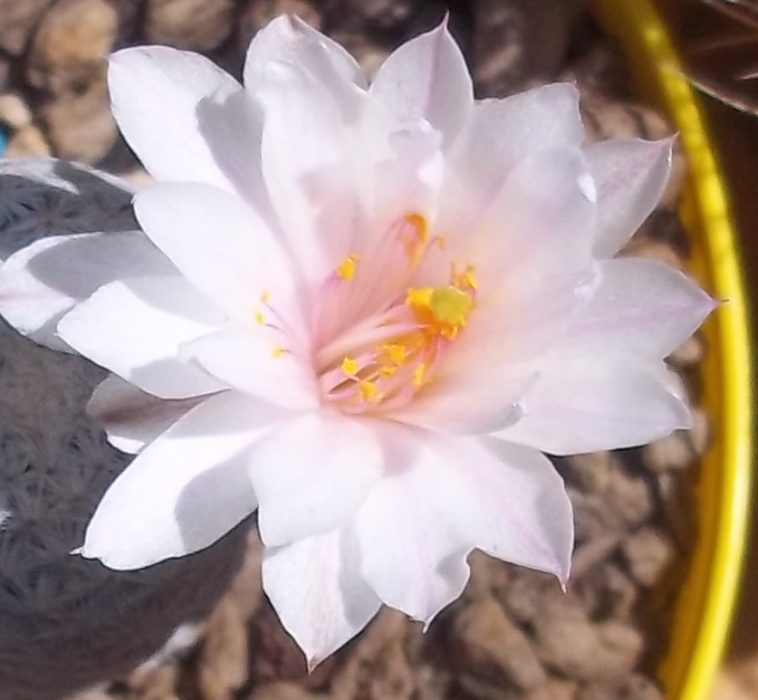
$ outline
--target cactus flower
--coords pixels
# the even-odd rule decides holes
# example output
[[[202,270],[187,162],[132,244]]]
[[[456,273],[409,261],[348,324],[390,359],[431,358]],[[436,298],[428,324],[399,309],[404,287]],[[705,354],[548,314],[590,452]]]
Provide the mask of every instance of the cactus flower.
[[[565,454],[641,444],[689,425],[689,410],[663,359],[695,330],[715,305],[710,297],[680,272],[657,261],[614,257],[655,206],[668,176],[672,141],[617,140],[585,147],[575,86],[557,83],[500,100],[475,101],[463,56],[444,24],[396,49],[368,85],[356,62],[338,45],[296,18],[280,17],[255,36],[248,51],[243,85],[201,56],[158,46],[120,50],[110,59],[109,82],[116,122],[157,183],[137,192],[133,206],[142,231],[51,238],[14,254],[0,271],[0,309],[16,327],[43,342],[59,341],[111,371],[89,402],[116,446],[137,456],[103,496],[79,552],[117,570],[138,568],[205,548],[256,509],[265,550],[263,588],[312,666],[356,635],[384,603],[426,623],[461,593],[470,574],[466,559],[473,549],[568,579],[573,535],[571,508],[561,479],[544,453]]]

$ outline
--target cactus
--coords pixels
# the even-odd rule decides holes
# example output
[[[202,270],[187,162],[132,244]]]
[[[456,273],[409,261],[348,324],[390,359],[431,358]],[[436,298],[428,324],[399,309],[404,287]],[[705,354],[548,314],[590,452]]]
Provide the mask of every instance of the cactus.
[[[82,543],[84,529],[103,493],[130,460],[108,445],[101,430],[84,410],[93,387],[105,377],[103,371],[78,356],[49,351],[22,337],[0,320],[0,696],[4,700],[50,700],[94,682],[119,677],[152,655],[182,623],[199,620],[209,611],[241,563],[249,523],[244,523],[210,548],[195,555],[134,572],[120,573],[70,553]],[[47,158],[41,161],[0,161],[0,258],[5,259],[12,251],[43,235],[135,228],[130,206],[131,192],[115,180],[91,170]]]

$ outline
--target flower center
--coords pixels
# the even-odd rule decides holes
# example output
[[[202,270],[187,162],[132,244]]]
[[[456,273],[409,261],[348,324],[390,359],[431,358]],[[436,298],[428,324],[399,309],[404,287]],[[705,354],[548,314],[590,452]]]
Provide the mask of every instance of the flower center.
[[[349,414],[396,408],[409,402],[416,393],[433,381],[434,372],[446,348],[456,340],[468,321],[476,300],[476,280],[472,266],[459,269],[453,265],[448,284],[440,286],[409,287],[382,312],[361,321],[318,353],[316,363],[323,397]],[[417,266],[431,242],[440,241],[439,237],[429,240],[426,221],[421,215],[411,214],[403,218],[409,226],[395,241],[403,246],[405,259],[411,271]],[[360,259],[359,255],[349,255],[336,267],[335,276],[343,283],[352,283]]]

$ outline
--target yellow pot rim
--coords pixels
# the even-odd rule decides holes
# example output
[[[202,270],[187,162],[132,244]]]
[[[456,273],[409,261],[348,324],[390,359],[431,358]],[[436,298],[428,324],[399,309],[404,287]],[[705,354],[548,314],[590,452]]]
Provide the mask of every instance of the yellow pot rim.
[[[704,458],[698,489],[699,538],[689,571],[677,599],[669,651],[659,670],[668,697],[680,700],[708,700],[725,646],[737,597],[747,539],[753,451],[753,395],[746,287],[737,247],[737,236],[729,208],[723,178],[710,145],[706,122],[662,20],[649,0],[592,0],[599,20],[622,43],[641,93],[662,107],[677,127],[690,169],[681,210],[683,220],[694,241],[694,265],[696,274],[722,304],[704,327],[709,347],[704,367],[705,401],[713,421],[714,442]]]

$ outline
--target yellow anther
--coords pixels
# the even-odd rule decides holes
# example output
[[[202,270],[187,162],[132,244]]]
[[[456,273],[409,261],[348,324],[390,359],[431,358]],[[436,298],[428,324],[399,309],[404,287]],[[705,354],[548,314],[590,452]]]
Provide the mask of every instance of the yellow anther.
[[[422,362],[416,366],[413,373],[412,384],[415,388],[419,388],[424,383],[427,367],[426,363]]]
[[[263,325],[264,321],[264,316],[262,312],[260,311],[256,311],[255,314],[255,320],[257,324],[262,325]]]
[[[466,289],[477,290],[477,280],[474,271],[474,266],[468,265],[461,271],[457,271],[454,265],[451,276],[452,285],[460,289]]]
[[[388,360],[396,365],[401,365],[406,361],[407,355],[407,349],[405,346],[398,344],[388,344],[382,346],[378,349],[385,354]]]
[[[359,387],[359,396],[362,401],[370,401],[378,397],[378,392],[376,386],[374,382],[364,380],[360,382]]]
[[[264,290],[262,293],[260,298],[262,303],[266,304],[269,301],[270,295],[268,291]]]
[[[447,243],[447,238],[443,235],[439,235],[435,236],[434,241],[434,242],[440,250],[442,250],[446,247]]]
[[[272,349],[272,354],[274,358],[281,358],[287,351],[286,349],[280,346],[277,346]]]
[[[409,288],[406,295],[406,304],[416,310],[429,309],[434,289],[430,287],[425,287],[421,288]]]
[[[411,260],[412,265],[416,265],[425,250],[429,237],[429,228],[427,220],[425,216],[419,213],[412,212],[407,214],[403,217],[405,221],[410,227],[410,231],[405,231],[403,235],[406,251]]]
[[[348,256],[339,263],[336,269],[336,273],[338,277],[344,280],[351,280],[355,273],[360,256],[353,254]]]
[[[458,327],[465,325],[474,302],[470,295],[453,286],[434,289],[431,295],[429,305],[434,316],[435,320],[451,326]]]
[[[346,356],[343,360],[341,366],[342,371],[347,375],[355,375],[358,369],[358,365],[357,361],[353,358]]]

